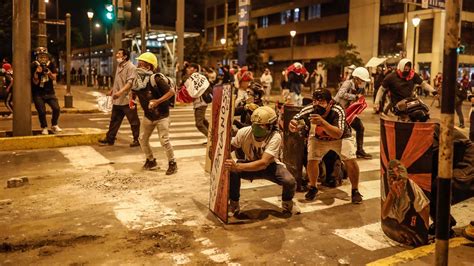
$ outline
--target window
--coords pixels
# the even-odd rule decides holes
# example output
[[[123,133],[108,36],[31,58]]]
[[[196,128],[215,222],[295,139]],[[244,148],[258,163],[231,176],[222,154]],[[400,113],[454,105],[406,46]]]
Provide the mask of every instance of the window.
[[[224,18],[225,16],[225,4],[222,4],[217,6],[217,10],[216,19]]]
[[[465,54],[474,55],[474,22],[472,22],[462,21],[461,26],[461,44],[465,46]]]
[[[474,12],[474,1],[470,0],[463,0],[462,7],[464,11],[473,12]]]
[[[317,5],[312,5],[308,7],[307,18],[309,20],[319,18],[321,18],[321,4],[315,4]]]
[[[378,50],[379,55],[393,55],[398,53],[403,50],[403,23],[398,23],[394,24],[380,25],[379,32],[379,52]]]
[[[433,30],[433,19],[429,19],[425,20],[420,21],[419,29],[418,48],[418,53],[430,53],[432,52]]]
[[[220,39],[224,38],[224,25],[219,25],[221,26],[217,26],[216,29],[216,38],[219,43],[220,41]]]
[[[214,19],[214,6],[210,7],[208,7],[207,10],[207,21],[213,21]]]
[[[229,0],[228,3],[228,16],[231,16],[236,15],[237,11],[237,1],[235,0]]]
[[[402,13],[404,12],[404,4],[402,3],[397,3],[392,0],[381,0],[380,7],[380,15],[388,15]]]
[[[282,48],[286,48],[290,47],[290,41],[291,37],[289,35],[287,36],[278,37],[263,39],[259,40],[259,47],[262,49],[269,49]]]
[[[268,26],[268,20],[269,22],[268,16],[261,16],[263,17],[259,17],[258,20],[258,27],[261,28],[267,28]]]
[[[321,16],[323,17],[336,15],[349,13],[349,0],[333,0],[333,1],[326,3],[321,4]]]
[[[269,26],[274,25],[281,25],[281,14],[279,13],[274,13],[276,14],[272,14],[267,16],[268,18],[268,24]]]
[[[292,14],[291,10],[285,10],[287,11],[282,11],[281,14],[281,22],[280,24],[282,25],[287,24],[291,22],[291,12]]]
[[[213,45],[214,39],[214,28],[207,28],[207,42],[209,45]]]
[[[300,10],[299,8],[295,8],[293,11],[294,14],[293,19],[294,22],[299,22],[300,20]]]

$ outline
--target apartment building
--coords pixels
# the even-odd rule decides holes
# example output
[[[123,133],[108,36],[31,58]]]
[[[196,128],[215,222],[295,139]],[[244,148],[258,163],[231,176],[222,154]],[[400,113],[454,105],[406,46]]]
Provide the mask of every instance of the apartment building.
[[[407,16],[406,41],[404,37],[404,4],[394,0],[297,0],[293,1],[271,0],[252,0],[251,23],[255,24],[263,60],[277,73],[292,61],[301,61],[312,70],[321,59],[335,56],[339,53],[337,41],[346,41],[355,45],[365,63],[372,57],[390,57],[395,62],[406,45],[406,56],[412,59],[415,46],[415,59],[418,69],[425,69],[432,73],[442,72],[444,28],[445,11],[438,9],[425,9],[415,5],[409,5]],[[227,43],[220,39],[230,39],[232,26],[238,22],[238,0],[205,0],[205,39],[211,52],[210,65],[222,60]],[[474,73],[474,0],[463,0],[462,25],[462,43],[466,46],[465,53],[459,56],[460,65]],[[410,21],[416,15],[422,20],[416,29],[417,33],[416,44],[414,40],[414,27]],[[291,48],[292,38],[289,31],[296,31]]]

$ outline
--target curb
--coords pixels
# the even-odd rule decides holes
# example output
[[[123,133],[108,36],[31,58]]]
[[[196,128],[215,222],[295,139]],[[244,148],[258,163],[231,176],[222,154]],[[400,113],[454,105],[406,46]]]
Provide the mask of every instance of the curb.
[[[99,139],[103,138],[105,136],[105,132],[99,129],[89,128],[78,128],[76,133],[69,133],[54,135],[41,135],[17,137],[6,137],[0,138],[0,151],[28,150],[35,149],[40,149],[75,146],[84,145],[97,144]]]

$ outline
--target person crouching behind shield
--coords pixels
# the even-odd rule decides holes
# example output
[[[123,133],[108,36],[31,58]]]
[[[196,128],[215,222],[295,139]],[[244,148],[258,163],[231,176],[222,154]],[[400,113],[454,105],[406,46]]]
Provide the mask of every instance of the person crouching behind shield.
[[[230,170],[230,199],[229,212],[234,215],[238,214],[240,210],[239,200],[240,194],[241,179],[253,180],[254,179],[266,179],[282,186],[282,208],[284,213],[298,212],[293,206],[293,198],[295,193],[296,185],[295,179],[285,166],[279,159],[282,138],[277,129],[277,116],[274,110],[266,105],[258,108],[252,113],[251,120],[251,126],[244,127],[238,130],[236,136],[232,138],[231,145],[231,151],[242,149],[246,159],[235,162],[232,158],[225,161],[225,167]]]

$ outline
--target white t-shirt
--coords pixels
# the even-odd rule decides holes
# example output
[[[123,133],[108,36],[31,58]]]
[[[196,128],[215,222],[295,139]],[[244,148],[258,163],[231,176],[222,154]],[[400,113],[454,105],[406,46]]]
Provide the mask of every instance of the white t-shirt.
[[[276,163],[282,164],[279,160],[281,145],[282,140],[279,132],[273,132],[268,135],[264,140],[260,142],[256,141],[252,132],[252,126],[248,126],[238,130],[236,136],[232,138],[231,145],[237,148],[241,148],[245,155],[245,159],[249,161],[255,161],[261,159],[264,152],[273,156]]]

